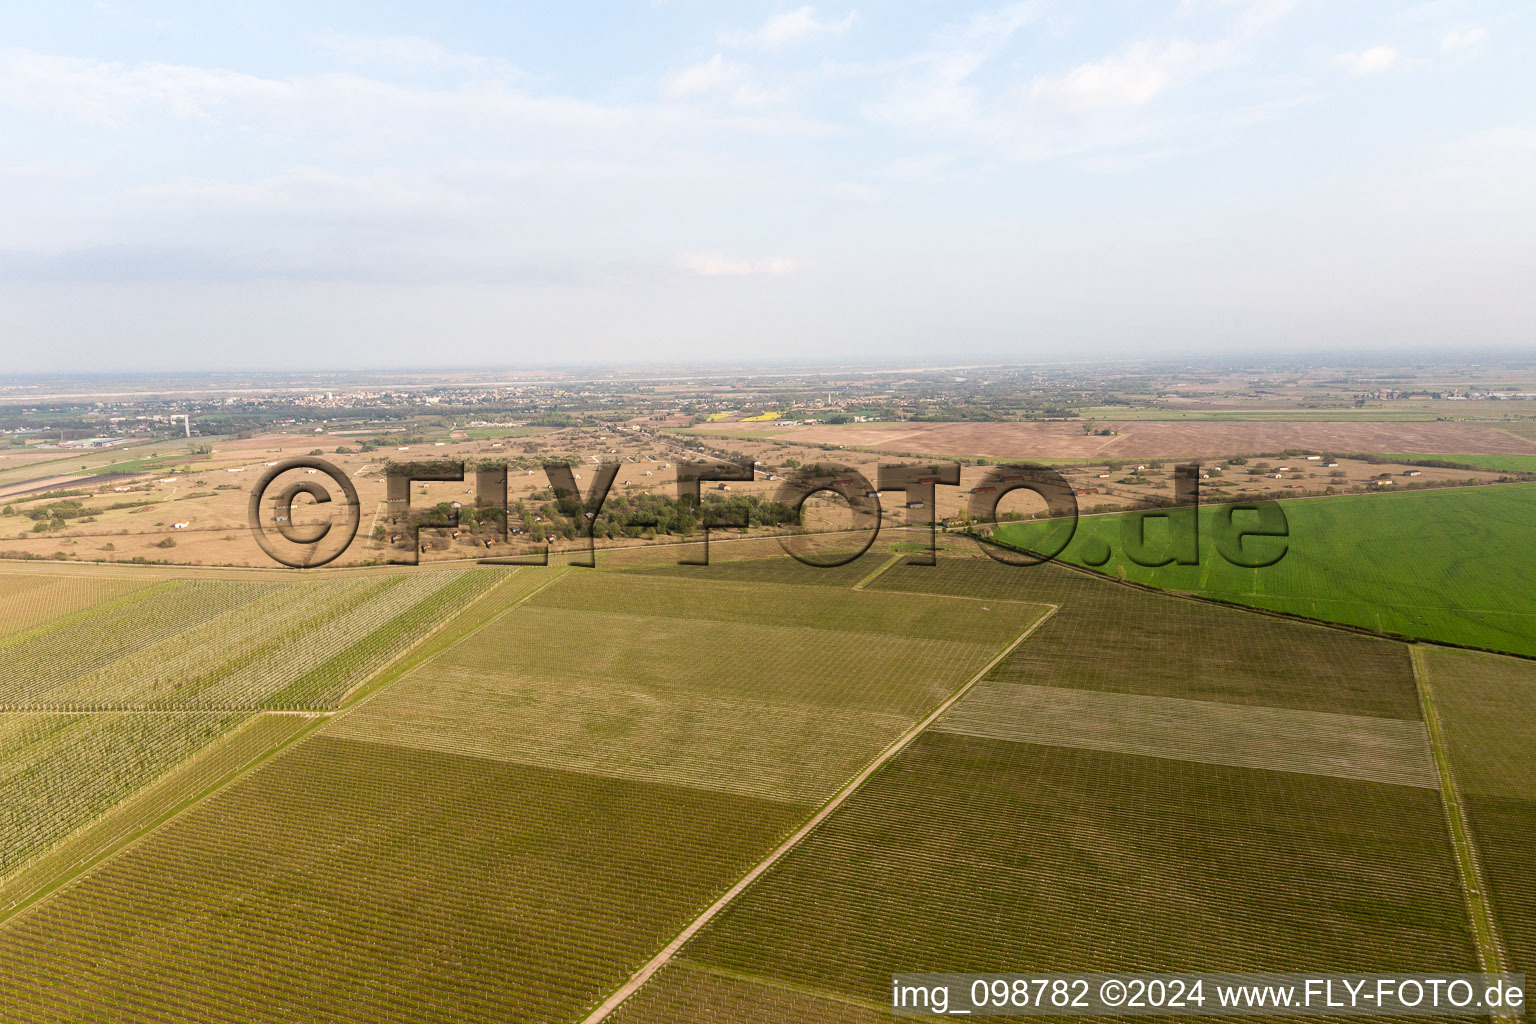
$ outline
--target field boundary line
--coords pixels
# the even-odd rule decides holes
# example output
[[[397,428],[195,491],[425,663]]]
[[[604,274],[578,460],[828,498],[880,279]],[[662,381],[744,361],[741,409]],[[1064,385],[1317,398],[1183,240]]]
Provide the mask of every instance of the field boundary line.
[[[596,1024],[606,1018],[642,986],[696,934],[747,888],[802,841],[812,831],[843,804],[870,777],[909,745],[1037,629],[1059,611],[1059,605],[1039,602],[1046,610],[1016,638],[930,713],[890,744],[792,834],[738,880],[594,1010],[582,1019],[581,1024]]]
[[[352,689],[351,696],[329,712],[316,716],[269,748],[260,752],[207,786],[169,808],[162,814],[86,860],[8,911],[0,912],[0,928],[4,928],[26,912],[34,909],[60,891],[78,882],[106,862],[138,845],[209,798],[216,795],[316,732],[334,717],[353,709],[411,670],[435,656],[440,650],[426,650],[429,641],[441,638],[443,631],[519,574],[514,571],[447,618],[442,624],[379,671],[372,680]],[[562,572],[505,608],[494,611],[478,622],[474,622],[459,636],[449,636],[443,650],[472,635],[557,580]]]
[[[1420,645],[1411,645],[1410,654],[1416,686],[1437,770],[1440,777],[1442,802],[1472,934],[1484,973],[1503,973],[1508,960],[1496,927],[1487,886],[1482,874],[1472,833],[1456,782],[1447,742],[1435,702],[1424,652]],[[1494,1014],[1494,1020],[1513,1021],[1517,1019],[1504,1014]]]
[[[356,709],[406,673],[430,661],[445,650],[457,644],[528,601],[555,583],[569,572],[569,567],[558,567],[545,582],[497,611],[440,650],[434,651],[385,679],[387,669],[371,682],[353,689],[350,699],[328,713],[327,718],[337,718]],[[507,579],[490,588],[462,610],[462,614],[520,573],[516,571],[507,575]],[[456,620],[459,616],[454,616],[448,622]]]
[[[855,584],[852,589],[856,591],[862,591],[888,570],[904,559],[905,555],[901,553],[893,553],[886,561]]]

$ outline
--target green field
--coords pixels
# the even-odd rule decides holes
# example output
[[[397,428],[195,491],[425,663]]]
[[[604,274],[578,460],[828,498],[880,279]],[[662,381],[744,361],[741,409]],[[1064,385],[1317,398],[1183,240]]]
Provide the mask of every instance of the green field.
[[[1079,417],[1084,420],[1121,421],[1300,421],[1323,422],[1402,422],[1433,421],[1446,418],[1499,420],[1509,412],[1506,403],[1485,402],[1405,401],[1373,404],[1364,408],[1351,407],[1320,409],[1303,407],[1235,409],[1182,409],[1109,406],[1078,409]]]
[[[1373,457],[1407,463],[1428,460],[1443,463],[1451,463],[1468,468],[1504,472],[1536,472],[1536,455],[1447,454],[1400,454],[1381,454]]]
[[[570,1020],[590,997],[620,982],[631,964],[664,940],[715,891],[737,876],[802,812],[794,805],[349,740],[318,737],[306,742],[0,931],[0,962],[6,963],[5,1013],[13,1019],[86,1019],[92,1006],[113,1019],[169,1020],[432,1020]]]
[[[1237,567],[1218,555],[1215,523],[1218,506],[1201,507],[1200,565],[1147,568],[1125,557],[1124,533],[1132,514],[1083,517],[1062,559],[1077,564],[1109,548],[1112,558],[1099,570],[1130,581],[1256,607],[1405,636],[1536,656],[1536,533],[1536,485],[1514,484],[1487,487],[1315,498],[1281,503],[1289,528],[1288,551],[1275,566],[1253,569]],[[1004,542],[1027,547],[1045,524],[1019,523],[1000,526],[995,535]],[[1154,519],[1146,526],[1151,556],[1164,556],[1168,519]],[[1275,551],[1279,541],[1261,538],[1248,541],[1254,551]]]

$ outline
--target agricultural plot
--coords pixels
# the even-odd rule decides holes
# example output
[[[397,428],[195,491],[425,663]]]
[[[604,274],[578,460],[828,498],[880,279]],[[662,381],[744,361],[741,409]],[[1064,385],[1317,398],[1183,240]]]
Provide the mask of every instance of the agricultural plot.
[[[1475,963],[1437,793],[1420,788],[928,732],[889,763],[834,814],[682,949],[685,966],[883,1006],[893,970],[965,971],[1003,963],[1034,971],[1251,969],[1256,970],[1470,970]],[[720,1020],[768,1020],[749,1012]]]
[[[144,758],[147,764],[111,765],[103,760],[52,766],[60,779],[73,784],[74,803],[61,802],[55,792],[47,802],[68,812],[52,831],[68,835],[42,853],[35,853],[17,869],[0,875],[0,922],[37,897],[72,877],[84,866],[148,831],[170,814],[231,775],[255,763],[311,723],[304,715],[256,714],[192,753],[148,784],[111,805],[109,809],[69,832],[69,826],[89,817],[92,809],[108,804],[107,794],[137,781],[123,775],[149,776],[148,765],[168,763],[170,755],[157,749]],[[204,723],[225,721],[223,716],[200,713],[173,717]],[[30,712],[0,717],[0,726],[10,717],[30,717]],[[120,713],[101,713],[90,718],[117,718]],[[138,717],[173,718],[145,712]],[[183,731],[191,726],[178,722]]]
[[[873,549],[870,554],[841,566],[822,568],[807,565],[781,552],[770,556],[733,560],[715,555],[708,566],[667,564],[636,571],[700,581],[815,585],[835,587],[851,587],[878,565]],[[696,552],[689,557],[699,557]]]
[[[111,713],[72,715],[49,713],[0,713],[0,881],[14,873],[18,868],[159,775],[220,738],[243,720],[236,714],[157,714]]]
[[[1376,457],[1395,461],[1408,462],[1423,460],[1433,460],[1444,463],[1449,463],[1472,469],[1480,469],[1504,472],[1536,472],[1536,455],[1450,454],[1383,454]]]
[[[0,1018],[33,1020],[130,1019],[141,1021],[441,1020],[447,1007],[455,1021],[568,1020],[613,986],[805,812],[799,807],[696,789],[637,782],[317,736],[305,742],[55,897],[0,929],[0,962],[7,964]]]
[[[1219,702],[1227,704],[1418,721],[1419,714],[1410,661],[1401,644],[1130,588],[1058,565],[1015,567],[980,558],[943,559],[934,567],[895,566],[870,585],[877,591],[908,589],[924,592],[1041,601],[1061,605],[1060,611],[988,677],[994,681]]]
[[[1089,691],[1003,682],[980,684],[932,728],[937,732],[1264,769],[1298,772],[1430,788],[1439,786],[1423,724],[1403,720],[1218,703],[1200,700]]]
[[[812,992],[776,982],[712,971],[685,959],[667,966],[605,1020],[614,1024],[671,1024],[682,1021],[711,1021],[726,1024],[757,1022],[780,1024],[890,1024],[935,1018],[906,1016],[898,1018],[863,1001]]]
[[[1039,606],[999,601],[995,611],[980,611],[970,603],[921,596],[706,582],[629,573],[568,576],[502,620],[327,727],[328,734],[636,779],[655,780],[815,805],[994,657],[1045,610]]]
[[[1491,891],[1494,916],[1512,969],[1536,977],[1536,828],[1536,663],[1477,653],[1424,648],[1422,652],[1428,683],[1441,716],[1452,763],[1484,876]]]
[[[90,710],[168,708],[320,708],[332,706],[350,689],[419,640],[439,622],[502,576],[506,570],[426,572],[287,582],[172,580],[135,591],[1,641],[10,671],[0,685],[0,710]]]
[[[876,580],[875,589],[918,588],[993,602],[1004,596],[1060,603],[1061,609],[960,701],[692,939],[675,959],[609,1019],[627,1024],[701,1018],[725,1022],[885,1020],[890,974],[902,970],[967,971],[1005,963],[1028,971],[1243,969],[1292,970],[1474,969],[1477,961],[1407,657],[1399,644],[1125,588],[1061,567],[1012,568],[983,559],[945,559],[935,568],[897,567]]]
[[[1085,434],[1080,424],[1064,422],[904,422],[794,427],[755,434],[805,444],[832,444],[902,453],[1050,460],[1058,458],[1211,457],[1301,449],[1342,452],[1364,452],[1403,448],[1429,452],[1489,452],[1536,455],[1536,444],[1510,431],[1480,424],[1441,422],[1318,421],[1299,417],[1290,420],[1172,421],[1120,420],[1108,414],[1095,425],[1116,431],[1109,437]],[[1373,409],[1369,420],[1383,419]]]
[[[650,573],[524,572],[523,602],[65,889],[0,926],[0,957],[9,967],[0,1016],[83,1020],[98,1012],[140,1020],[223,1019],[439,1020],[448,1006],[457,1021],[570,1020],[589,1010],[898,735],[982,668],[1046,610],[1005,600],[989,606],[917,595],[677,579]]]
[[[1316,498],[1283,503],[1290,534],[1288,551],[1276,565],[1257,569],[1241,568],[1220,557],[1215,547],[1214,506],[1201,508],[1200,565],[1147,568],[1127,559],[1122,544],[1123,515],[1085,517],[1061,558],[1081,565],[1084,554],[1107,544],[1113,554],[1101,571],[1136,582],[1256,607],[1405,636],[1536,656],[1536,544],[1531,543],[1532,508],[1536,508],[1536,485],[1518,484],[1482,488]],[[1035,524],[1011,524],[998,528],[998,539],[1027,547]],[[1161,554],[1156,545],[1162,521],[1154,519],[1152,555]],[[1273,546],[1275,540],[1248,542]]]
[[[0,569],[0,645],[7,638],[84,609],[125,595],[149,585],[148,581],[91,577],[79,575],[58,575],[7,573]]]

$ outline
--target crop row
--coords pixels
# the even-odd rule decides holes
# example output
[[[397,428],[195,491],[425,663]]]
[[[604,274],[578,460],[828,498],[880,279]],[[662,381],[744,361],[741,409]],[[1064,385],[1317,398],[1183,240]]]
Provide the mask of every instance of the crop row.
[[[0,1018],[39,1021],[108,1019],[169,1020],[569,1020],[600,999],[774,843],[804,810],[677,787],[653,786],[330,739],[314,739],[299,746],[0,930],[0,956],[8,979],[0,994]]]
[[[93,672],[145,648],[168,639],[252,602],[284,594],[290,585],[277,583],[176,580],[158,585],[54,623],[46,631],[26,637],[6,649],[9,673],[0,684],[0,708],[27,707],[36,696]]]
[[[938,567],[922,568],[898,566],[879,577],[872,588],[1051,602],[1062,609],[992,676],[996,679],[1032,684],[1266,706],[1339,714],[1419,720],[1420,716],[1409,658],[1403,645],[1320,626],[1139,590],[1057,565],[1012,568],[985,558],[941,558]]]
[[[569,575],[524,606],[382,692],[326,729],[330,735],[786,800],[820,804],[876,754],[978,670],[1041,611],[1037,607],[1008,604],[980,617],[972,603],[907,595],[877,595],[766,585],[717,585],[608,574]],[[913,615],[925,618],[912,638],[894,635]],[[960,637],[987,637],[991,644],[942,639],[951,623]],[[679,613],[690,602],[702,609],[700,620]]]
[[[173,766],[211,744],[242,720],[235,714],[150,714],[116,713],[78,715],[11,713],[0,715],[0,879]]]
[[[268,584],[207,581],[174,584],[112,613],[98,615],[15,646],[16,670],[0,687],[0,707],[11,709],[201,708],[312,707],[334,700],[411,644],[495,579],[495,570],[408,573],[386,577]]]
[[[1036,971],[1135,970],[1471,970],[1476,963],[1436,792],[1418,788],[928,733],[901,753],[687,945],[681,955],[708,968],[878,1003],[886,999],[892,970],[966,971],[1001,963]]]
[[[1012,683],[987,682],[973,690],[933,727],[938,731],[989,738],[1166,757],[1210,763],[1312,773],[1437,789],[1438,781],[1424,724],[1397,719],[1327,714],[1308,711]]]
[[[1536,977],[1536,832],[1536,663],[1507,657],[1430,648],[1423,651],[1427,680],[1443,722],[1450,758],[1470,823],[1481,867],[1492,898],[1494,917],[1513,971]]]
[[[80,770],[83,777],[76,781],[77,805],[62,817],[83,823],[71,831],[57,829],[65,837],[49,843],[0,880],[0,916],[76,867],[138,835],[187,798],[192,797],[258,759],[309,723],[305,717],[292,715],[259,715],[248,718],[208,745],[189,753],[181,762],[93,818],[94,811],[112,799],[112,794],[100,792],[109,779],[72,767],[59,772]],[[180,716],[208,718],[212,715]]]
[[[124,595],[148,585],[144,580],[102,578],[79,575],[59,576],[36,574],[5,573],[0,570],[0,637],[14,638],[18,634],[93,605]]]

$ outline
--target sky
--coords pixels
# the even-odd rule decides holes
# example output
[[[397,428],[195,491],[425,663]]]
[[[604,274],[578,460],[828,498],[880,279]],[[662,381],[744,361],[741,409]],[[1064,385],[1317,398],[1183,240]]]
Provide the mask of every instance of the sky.
[[[605,363],[962,360],[1048,362],[1121,357],[1529,349],[1536,329],[1536,5],[1527,2],[1255,0],[778,3],[632,2],[149,2],[52,2],[0,6],[0,372],[506,367]]]

